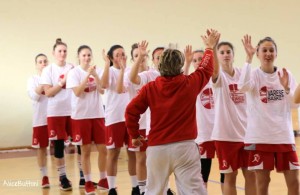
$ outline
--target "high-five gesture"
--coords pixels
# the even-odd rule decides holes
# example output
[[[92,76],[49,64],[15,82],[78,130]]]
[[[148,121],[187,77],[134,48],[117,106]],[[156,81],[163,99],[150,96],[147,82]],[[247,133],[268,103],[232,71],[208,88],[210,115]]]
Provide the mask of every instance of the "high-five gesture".
[[[205,44],[206,48],[208,48],[212,49],[216,46],[218,42],[220,37],[220,32],[219,34],[217,30],[209,29],[211,30],[207,30],[206,35],[201,36],[202,39],[204,44]]]
[[[287,94],[288,94],[290,90],[289,85],[289,76],[286,69],[284,67],[282,70],[283,74],[281,75],[279,71],[278,72],[279,79],[281,84],[284,88]]]
[[[251,63],[254,55],[256,53],[256,49],[258,48],[252,46],[251,40],[251,36],[247,34],[246,34],[242,40],[243,45],[247,55],[246,61],[247,63]]]

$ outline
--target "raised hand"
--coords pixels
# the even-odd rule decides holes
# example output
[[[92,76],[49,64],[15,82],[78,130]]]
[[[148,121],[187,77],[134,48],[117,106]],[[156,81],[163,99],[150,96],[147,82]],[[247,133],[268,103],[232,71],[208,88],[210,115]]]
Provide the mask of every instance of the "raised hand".
[[[289,92],[289,89],[290,91],[288,84],[289,86],[289,76],[286,69],[284,67],[282,70],[283,74],[281,75],[279,71],[278,72],[279,79],[281,84],[284,88],[287,93]]]
[[[108,55],[106,55],[105,50],[104,48],[102,51],[102,57],[105,62],[105,64],[110,64],[110,60]]]
[[[120,57],[118,60],[118,64],[120,65],[120,69],[125,70],[126,66],[127,56],[123,56],[125,57]]]
[[[148,55],[147,46],[148,48],[148,42],[144,40],[143,42],[142,40],[142,42],[138,44],[138,52],[139,50],[138,55],[142,58],[143,58]]]
[[[187,45],[185,49],[184,48],[184,52],[185,60],[187,65],[190,65],[191,61],[192,63],[193,55],[192,46],[191,45]]]
[[[208,48],[212,49],[216,46],[218,42],[220,37],[220,33],[218,33],[218,31],[211,29],[209,30],[207,30],[206,35],[201,36],[202,39],[204,44],[205,44],[206,48]]]
[[[247,55],[246,61],[249,63],[253,62],[252,61],[252,59],[254,55],[256,52],[256,47],[253,47],[251,41],[251,36],[247,34],[243,37],[242,42]]]
[[[96,76],[96,66],[94,65],[92,66],[90,66],[87,71],[89,74],[89,75]]]

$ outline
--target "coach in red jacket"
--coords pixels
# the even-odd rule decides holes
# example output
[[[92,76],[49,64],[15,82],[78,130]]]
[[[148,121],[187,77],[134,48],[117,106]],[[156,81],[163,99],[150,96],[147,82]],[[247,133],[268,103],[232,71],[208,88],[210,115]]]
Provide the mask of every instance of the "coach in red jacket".
[[[208,82],[213,72],[213,49],[217,43],[220,35],[216,30],[207,31],[207,36],[201,36],[206,47],[205,54],[197,70],[193,73],[187,76],[182,74],[182,68],[184,64],[184,56],[179,50],[173,49],[168,49],[163,52],[158,69],[161,75],[154,81],[149,83],[142,88],[137,96],[131,101],[127,107],[125,115],[127,128],[130,135],[133,139],[133,145],[140,146],[142,138],[139,134],[139,122],[140,116],[149,106],[151,113],[151,128],[148,137],[147,160],[147,178],[146,195],[162,195],[170,174],[174,171],[178,194],[193,195],[191,194],[203,195],[207,193],[202,181],[200,159],[198,148],[194,141],[197,135],[196,116],[196,98],[200,91]]]

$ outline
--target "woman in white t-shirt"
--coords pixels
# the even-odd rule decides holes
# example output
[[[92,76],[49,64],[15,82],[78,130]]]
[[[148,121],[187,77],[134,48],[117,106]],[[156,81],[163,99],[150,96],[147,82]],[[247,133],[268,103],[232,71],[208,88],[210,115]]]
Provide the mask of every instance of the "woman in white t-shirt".
[[[66,63],[67,51],[67,45],[59,39],[57,39],[55,44],[53,47],[53,54],[55,58],[56,62],[51,64],[44,69],[42,73],[41,84],[43,84],[45,93],[48,98],[47,114],[48,130],[49,140],[52,140],[54,144],[54,155],[56,159],[56,163],[59,174],[60,186],[61,190],[67,191],[72,189],[71,182],[67,179],[65,166],[64,153],[64,140],[68,138],[69,135],[71,135],[71,90],[66,88],[66,81],[68,72],[73,68],[73,64]]]
[[[100,179],[97,187],[103,190],[108,190],[108,185],[106,177],[106,158],[105,135],[104,112],[102,99],[100,93],[103,93],[100,82],[100,77],[102,73],[102,70],[91,64],[92,56],[92,51],[90,47],[82,44],[78,49],[77,53],[79,61],[79,65],[77,66],[69,72],[67,82],[67,88],[72,89],[72,113],[71,117],[73,120],[73,144],[81,146],[82,169],[83,169],[85,181],[85,190],[86,194],[90,194],[95,193],[95,188],[91,178],[91,165],[90,158],[92,142],[94,142],[98,151],[98,166],[100,174]]]
[[[254,170],[257,182],[258,195],[263,195],[268,194],[268,188],[270,181],[270,172],[276,167],[277,171],[283,173],[284,175],[289,195],[300,195],[299,184],[299,171],[300,167],[296,151],[295,140],[292,127],[291,108],[300,106],[293,103],[293,95],[296,88],[296,83],[291,73],[284,68],[280,70],[274,65],[277,54],[277,46],[274,40],[268,36],[261,40],[255,49],[251,43],[251,36],[245,35],[242,41],[247,55],[247,59],[240,78],[239,87],[241,91],[247,92],[247,109],[248,113],[247,122],[247,128],[245,138],[245,149],[250,151],[249,162],[249,170]],[[260,67],[251,71],[251,63],[255,52],[260,62]]]
[[[126,67],[126,57],[125,52],[122,46],[118,45],[115,45],[110,48],[107,55],[103,54],[105,62],[105,66],[103,74],[101,78],[101,84],[102,88],[106,89],[105,93],[106,93],[105,117],[106,135],[107,161],[107,177],[109,188],[109,195],[117,194],[115,181],[116,181],[118,158],[120,153],[120,149],[124,146],[128,146],[129,138],[125,124],[125,118],[124,116],[126,107],[129,102],[129,92],[119,94],[117,91],[117,83],[123,82],[124,75],[128,70]],[[135,166],[136,162],[135,157],[135,153],[127,150],[128,158],[128,170],[130,177],[131,175],[132,186],[136,187],[137,185],[136,170]],[[135,188],[131,189],[134,190]]]
[[[48,60],[46,54],[38,54],[35,58],[35,62],[36,66],[37,74],[29,78],[27,86],[27,90],[28,94],[32,101],[33,113],[33,119],[32,123],[33,129],[32,143],[32,147],[37,149],[37,157],[38,165],[40,169],[42,177],[42,185],[41,183],[42,188],[46,188],[50,186],[49,181],[47,170],[47,148],[49,144],[48,138],[47,119],[47,98],[44,91],[43,86],[40,84],[41,80],[41,75],[42,71],[48,64]]]
[[[224,195],[237,195],[236,186],[236,180],[239,168],[242,168],[245,179],[245,193],[251,195],[256,195],[255,182],[255,174],[247,170],[247,166],[248,152],[244,150],[244,139],[246,127],[246,94],[240,91],[237,86],[242,71],[238,68],[233,67],[234,50],[232,44],[228,42],[222,42],[217,45],[217,50],[216,52],[218,63],[215,63],[214,72],[212,76],[215,112],[215,117],[213,130],[211,139],[215,141],[216,150],[218,158],[220,172],[225,174],[224,189]],[[222,66],[220,70],[219,64]]]
[[[212,88],[212,83],[210,79],[210,82],[203,88],[197,98],[196,105],[196,119],[197,123],[198,135],[195,141],[199,146],[199,150],[201,158],[201,171],[202,177],[207,189],[207,183],[210,175],[212,159],[215,157],[216,148],[215,147],[215,142],[211,139],[211,135],[213,130],[215,114],[213,93]],[[188,46],[185,50],[185,56],[186,64],[184,67],[184,74],[189,74],[190,63],[193,65],[194,69],[197,69],[202,59],[204,54],[204,50],[196,50],[192,52],[192,48]],[[224,172],[220,174],[221,189],[223,193],[224,176]]]

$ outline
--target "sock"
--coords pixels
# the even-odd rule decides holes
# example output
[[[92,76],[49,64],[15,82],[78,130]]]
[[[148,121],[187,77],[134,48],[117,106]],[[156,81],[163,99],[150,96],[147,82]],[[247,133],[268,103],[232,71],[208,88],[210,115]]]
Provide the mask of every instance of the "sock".
[[[91,181],[91,174],[86,174],[88,175],[84,175],[85,182]]]
[[[41,167],[40,169],[42,177],[49,175],[47,173],[47,168],[45,167]]]
[[[108,181],[109,189],[114,188],[115,188],[115,184],[116,176],[107,176]]]
[[[132,185],[132,187],[134,187],[138,186],[137,176],[135,174],[134,176],[130,176]]]
[[[82,170],[81,161],[78,161],[78,165],[80,173],[80,179],[83,179],[84,177],[83,171]]]
[[[106,172],[100,172],[100,179],[105,179],[107,177]]]
[[[61,165],[63,166],[59,166],[57,169],[58,173],[59,171],[59,176],[60,180],[64,178],[66,178],[66,169],[65,165]]]
[[[142,180],[144,181],[138,181],[138,185],[141,193],[145,192],[146,184],[146,180]]]

